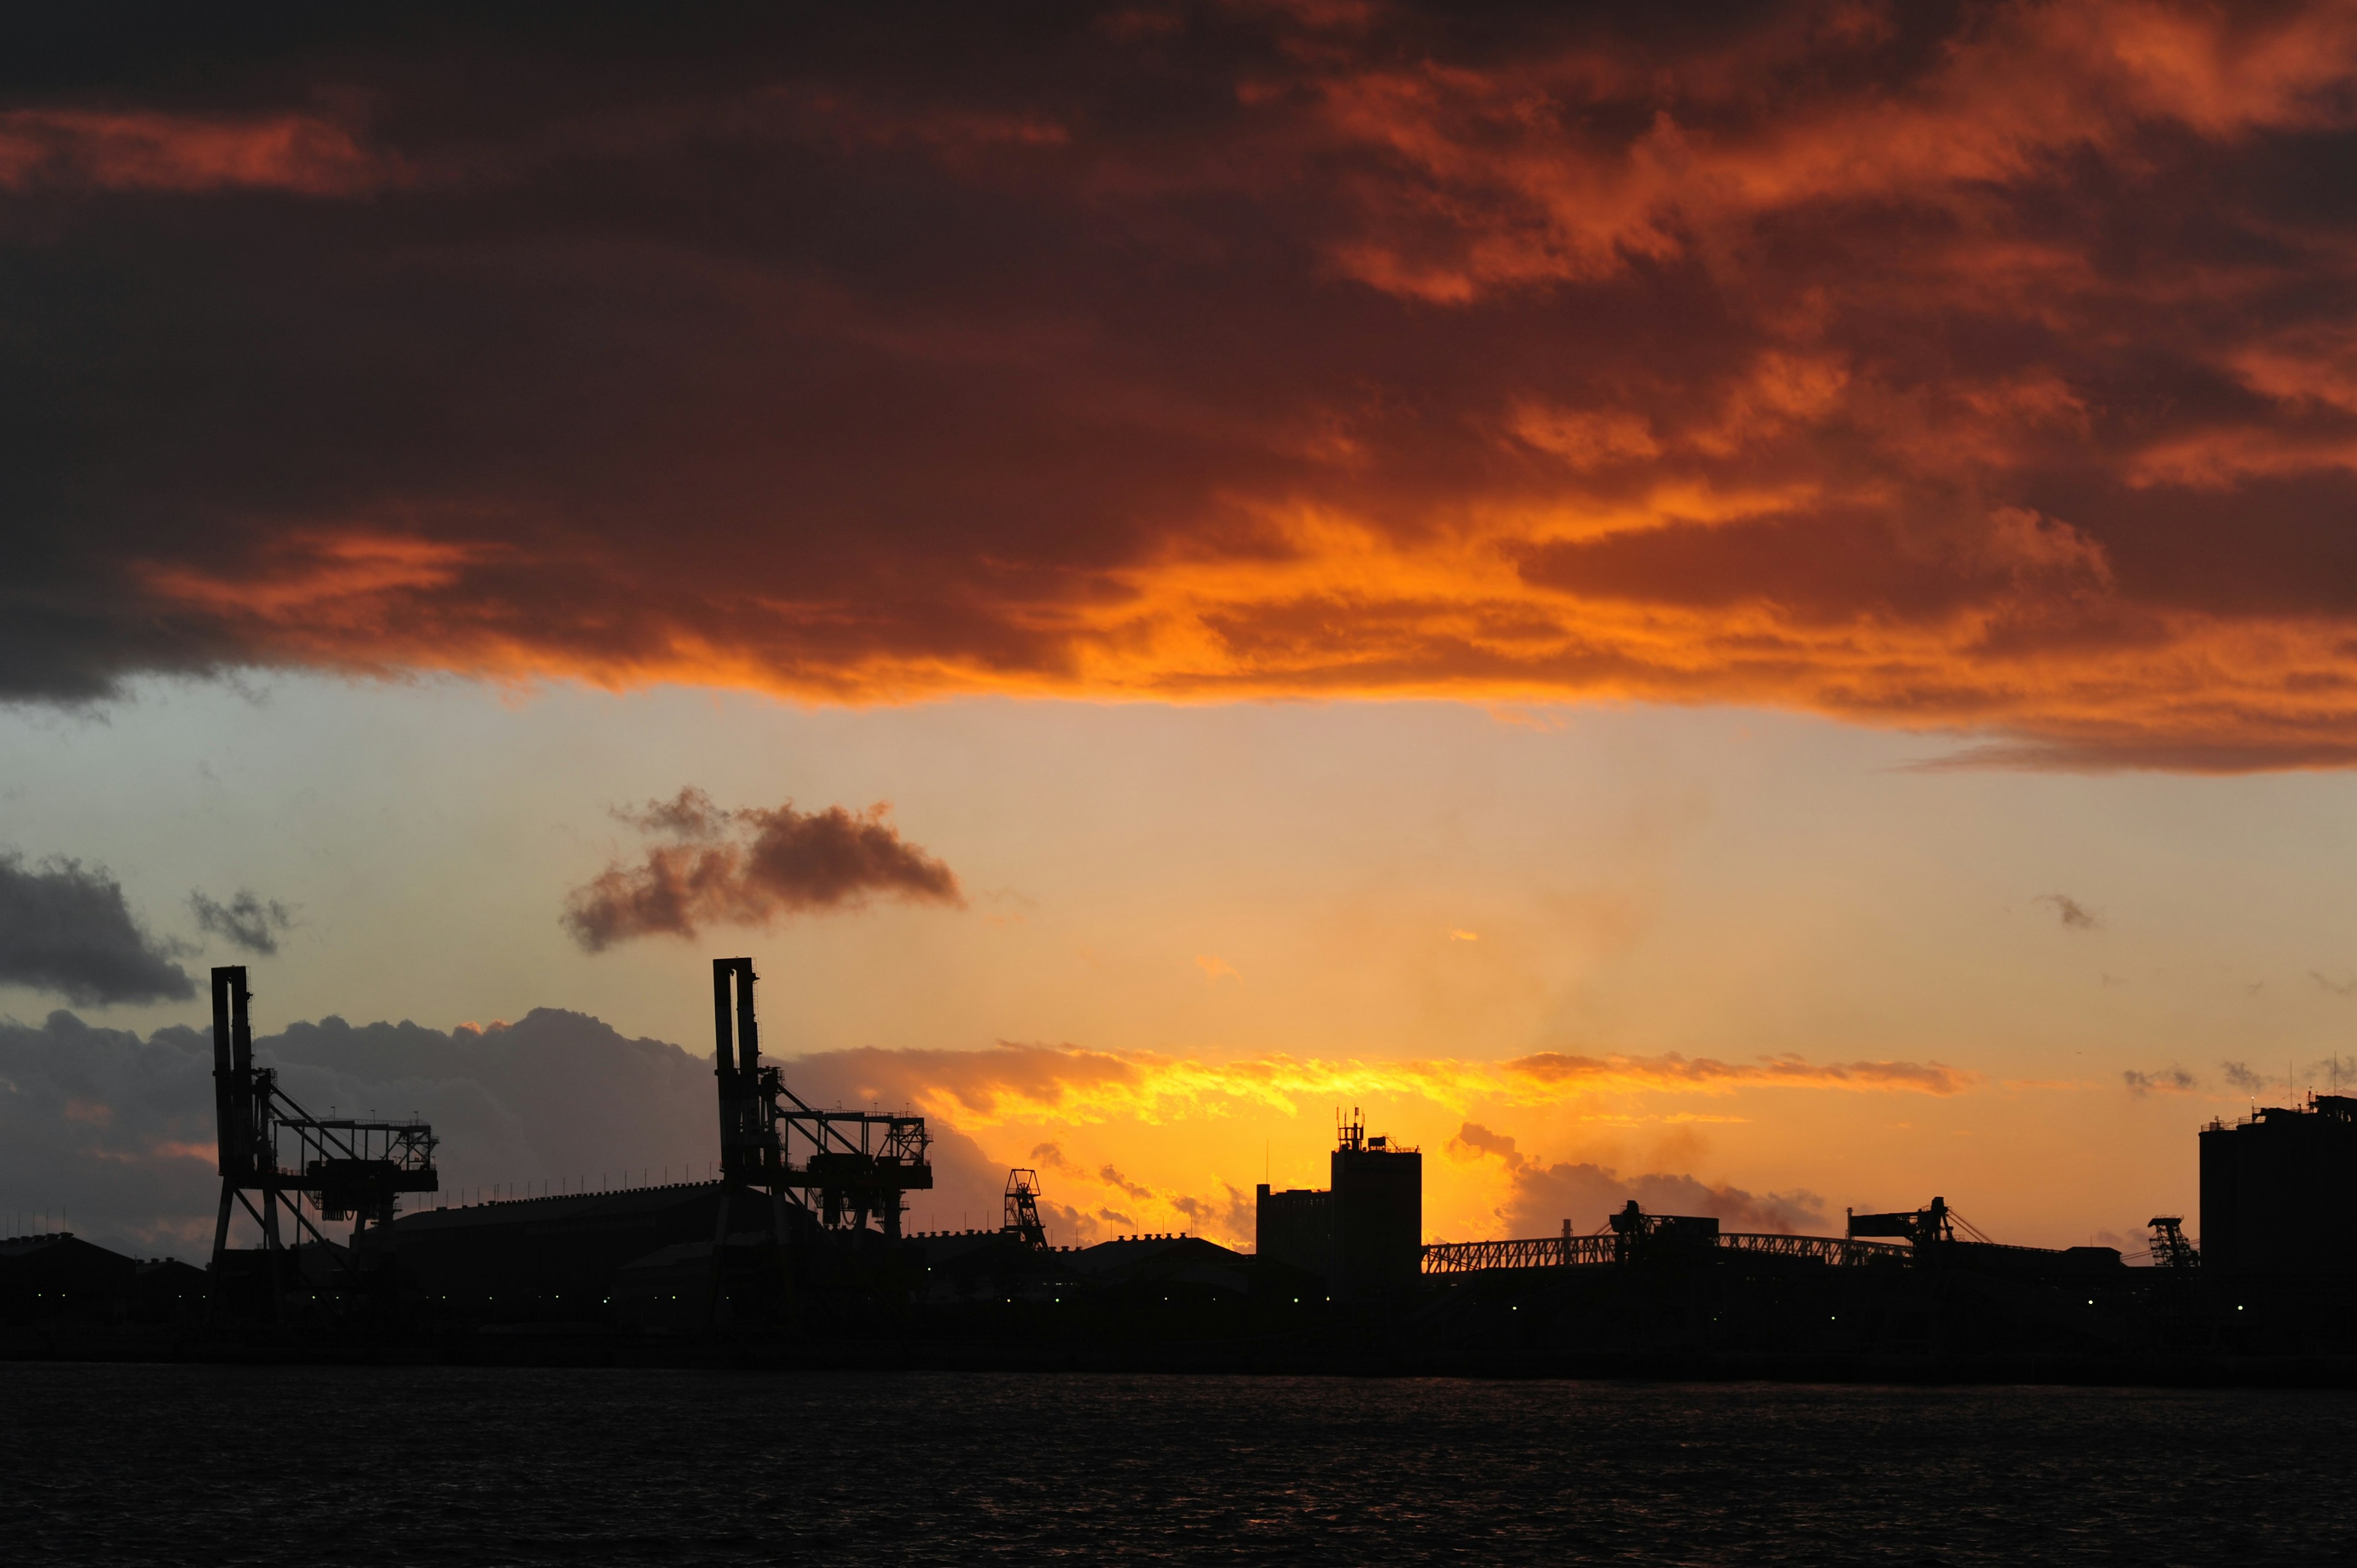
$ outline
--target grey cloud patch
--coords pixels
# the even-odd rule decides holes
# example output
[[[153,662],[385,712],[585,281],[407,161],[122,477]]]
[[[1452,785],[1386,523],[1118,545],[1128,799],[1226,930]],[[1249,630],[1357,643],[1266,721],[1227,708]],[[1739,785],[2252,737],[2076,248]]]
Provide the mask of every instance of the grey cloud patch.
[[[690,938],[710,924],[767,925],[784,915],[860,908],[873,896],[963,908],[964,900],[958,879],[946,865],[899,836],[883,802],[856,813],[837,805],[806,814],[792,806],[723,810],[702,790],[689,788],[672,800],[618,811],[616,816],[644,832],[667,836],[674,842],[651,845],[637,865],[615,865],[570,894],[561,923],[586,951],[597,952],[625,940],[658,933]]]
[[[1141,1202],[1153,1201],[1157,1196],[1151,1188],[1129,1179],[1109,1162],[1098,1172],[1098,1179],[1105,1185],[1118,1190],[1134,1200]]]
[[[1169,1207],[1188,1218],[1192,1231],[1236,1247],[1252,1244],[1256,1231],[1255,1198],[1251,1194],[1222,1180],[1219,1198],[1202,1199],[1185,1195],[1168,1199]]]
[[[1517,1154],[1515,1141],[1510,1137],[1494,1133],[1481,1124],[1469,1122],[1449,1140],[1448,1150],[1453,1154],[1493,1155],[1507,1160],[1510,1165],[1523,1158]]]
[[[2346,996],[2357,995],[2357,978],[2337,983],[2319,972],[2311,971],[2309,975],[2321,989],[2334,995]]]
[[[2032,901],[2052,906],[2062,927],[2077,929],[2094,929],[2102,924],[2100,916],[2068,895],[2056,893],[2040,896]]]
[[[1505,1165],[1512,1183],[1507,1202],[1496,1211],[1511,1236],[1554,1234],[1567,1219],[1577,1232],[1600,1230],[1607,1216],[1634,1198],[1647,1212],[1715,1216],[1730,1230],[1793,1233],[1820,1230],[1827,1223],[1823,1198],[1806,1190],[1757,1195],[1732,1186],[1713,1187],[1689,1175],[1661,1173],[1625,1176],[1610,1167],[1589,1162],[1544,1165],[1519,1152],[1514,1139],[1469,1122],[1450,1140],[1450,1150],[1467,1157],[1497,1157]]]
[[[2279,1078],[2264,1066],[2255,1069],[2246,1062],[2228,1061],[2220,1063],[2221,1075],[2231,1089],[2253,1096],[2282,1093],[2287,1101],[2298,1098],[2302,1083],[2321,1092],[2349,1093],[2357,1089],[2357,1058],[2335,1056],[2303,1062],[2288,1061],[2283,1064],[2287,1073]]]
[[[264,900],[250,890],[241,888],[225,905],[197,890],[190,894],[190,905],[199,929],[217,936],[243,951],[263,956],[274,955],[278,950],[278,937],[295,924],[292,908],[276,900]]]
[[[610,813],[618,820],[647,832],[662,832],[685,839],[714,837],[727,830],[730,814],[718,808],[705,790],[686,786],[671,801],[650,800],[638,807],[616,807]]]
[[[2132,1094],[2142,1097],[2154,1092],[2171,1093],[2189,1093],[2200,1089],[2199,1081],[2194,1076],[2179,1067],[2172,1066],[2167,1069],[2149,1072],[2137,1069],[2125,1069],[2122,1075],[2124,1084]]]
[[[54,857],[28,869],[19,854],[0,853],[0,983],[55,993],[80,1006],[188,999],[196,994],[192,978],[173,961],[171,950],[150,936],[134,918],[119,884],[101,868],[85,869],[77,860]]]
[[[1051,1245],[1082,1244],[1094,1239],[1096,1226],[1092,1217],[1076,1207],[1042,1197],[1039,1203],[1042,1221]]]

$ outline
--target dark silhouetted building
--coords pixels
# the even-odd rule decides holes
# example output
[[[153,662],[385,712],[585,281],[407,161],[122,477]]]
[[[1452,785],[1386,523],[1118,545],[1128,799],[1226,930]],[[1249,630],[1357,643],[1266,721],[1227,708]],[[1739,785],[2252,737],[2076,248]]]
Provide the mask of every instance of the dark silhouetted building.
[[[2247,1273],[2344,1273],[2357,1270],[2357,1098],[2311,1095],[2308,1107],[2263,1107],[2239,1124],[2215,1121],[2200,1133],[2201,1252],[2204,1270]]]
[[[117,1316],[140,1265],[136,1260],[96,1246],[66,1231],[17,1237],[0,1241],[0,1321],[19,1322],[68,1319],[102,1321]]]
[[[594,1316],[611,1300],[622,1268],[666,1249],[701,1243],[703,1277],[707,1279],[721,1185],[703,1183],[522,1199],[409,1213],[368,1236],[370,1250],[394,1261],[404,1289],[428,1301],[462,1308],[493,1308]],[[732,1206],[730,1231],[765,1227],[764,1200],[739,1193]]]
[[[1340,1295],[1353,1297],[1383,1293],[1414,1283],[1422,1272],[1421,1153],[1367,1134],[1356,1112],[1338,1129],[1337,1145],[1330,1157],[1330,1189],[1274,1191],[1265,1183],[1256,1189],[1255,1254],[1320,1275]]]
[[[1318,1189],[1289,1189],[1275,1192],[1265,1182],[1256,1187],[1255,1256],[1279,1262],[1329,1281],[1336,1273],[1331,1191]]]
[[[129,1317],[142,1324],[167,1324],[190,1320],[203,1314],[209,1299],[208,1281],[204,1271],[175,1259],[153,1259],[136,1265],[126,1299]]]

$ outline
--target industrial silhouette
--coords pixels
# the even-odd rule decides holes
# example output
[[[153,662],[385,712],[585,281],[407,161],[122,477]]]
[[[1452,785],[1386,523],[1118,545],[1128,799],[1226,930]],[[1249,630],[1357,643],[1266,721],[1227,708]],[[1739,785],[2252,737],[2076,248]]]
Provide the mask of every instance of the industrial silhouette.
[[[921,1114],[815,1109],[760,1058],[752,960],[713,962],[718,1170],[716,1179],[450,1205],[440,1202],[435,1132],[425,1122],[315,1117],[254,1060],[245,968],[211,972],[221,1199],[209,1268],[123,1257],[61,1231],[0,1240],[0,1324],[60,1335],[86,1352],[161,1332],[191,1355],[261,1335],[288,1355],[326,1345],[398,1344],[472,1357],[532,1354],[825,1356],[881,1343],[956,1363],[1569,1369],[1678,1364],[1816,1375],[1864,1368],[2141,1368],[2167,1374],[2343,1353],[2357,1302],[2357,1100],[2329,1094],[2200,1130],[2201,1239],[2187,1237],[2181,1216],[2157,1216],[2138,1267],[2112,1247],[2028,1248],[1991,1240],[1937,1196],[1918,1210],[1849,1214],[1840,1237],[1726,1232],[1715,1218],[1647,1213],[1636,1204],[1542,1238],[1428,1243],[1422,1240],[1422,1155],[1339,1113],[1326,1189],[1257,1189],[1251,1252],[1184,1233],[1128,1235],[1086,1247],[1051,1242],[1036,1170],[1009,1171],[997,1228],[907,1233],[907,1195],[934,1186]],[[242,1213],[253,1245],[230,1245]]]

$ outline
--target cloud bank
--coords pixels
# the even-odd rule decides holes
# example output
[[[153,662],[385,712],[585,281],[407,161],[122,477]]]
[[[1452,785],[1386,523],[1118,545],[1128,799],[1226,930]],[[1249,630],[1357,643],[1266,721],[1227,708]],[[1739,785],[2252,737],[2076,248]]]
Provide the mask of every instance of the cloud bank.
[[[1028,14],[733,6],[629,16],[457,6],[320,12],[203,33],[173,7],[28,12],[0,21],[0,408],[9,487],[0,697],[87,702],[138,673],[246,667],[726,684],[849,702],[975,691],[1194,700],[1299,693],[1748,703],[1986,738],[1969,758],[2010,766],[2238,769],[2356,761],[2357,218],[2345,172],[2357,139],[2357,22],[2342,5],[1821,3],[1690,11],[1344,6],[1160,4]]]
[[[334,1016],[256,1037],[256,1058],[279,1069],[281,1086],[311,1112],[426,1118],[439,1137],[445,1202],[490,1192],[704,1178],[716,1155],[711,1059],[657,1040],[627,1037],[596,1018],[559,1009],[538,1009],[516,1023],[437,1031],[409,1023],[356,1026]],[[61,1010],[36,1026],[0,1018],[0,1214],[64,1213],[76,1232],[146,1255],[160,1251],[199,1260],[210,1251],[218,1184],[210,1032],[175,1026],[148,1036],[93,1026]],[[919,1197],[937,1224],[963,1211],[996,1221],[1006,1172],[954,1126],[934,1126],[937,1191]],[[793,1083],[815,1103],[850,1102],[850,1087],[818,1069],[793,1068]]]
[[[614,865],[570,894],[561,922],[583,949],[595,953],[627,939],[653,934],[692,937],[708,924],[767,925],[786,915],[859,907],[873,896],[963,907],[963,893],[950,867],[898,835],[882,803],[856,814],[837,806],[814,813],[799,812],[790,802],[776,809],[720,810],[703,791],[690,788],[673,800],[616,814],[643,831],[668,835],[674,842],[653,845],[636,866]]]

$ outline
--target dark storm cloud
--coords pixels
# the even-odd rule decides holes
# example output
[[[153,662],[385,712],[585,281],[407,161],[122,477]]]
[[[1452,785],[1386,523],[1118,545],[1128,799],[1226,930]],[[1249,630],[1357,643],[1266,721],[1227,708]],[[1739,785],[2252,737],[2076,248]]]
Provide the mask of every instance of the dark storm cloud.
[[[1459,1157],[1495,1157],[1503,1164],[1511,1178],[1510,1197],[1498,1212],[1511,1236],[1528,1237],[1555,1234],[1566,1219],[1577,1233],[1603,1230],[1606,1217],[1633,1199],[1648,1213],[1717,1217],[1729,1230],[1778,1233],[1820,1231],[1827,1222],[1822,1197],[1807,1191],[1755,1195],[1734,1186],[1713,1186],[1686,1174],[1653,1173],[1630,1176],[1593,1162],[1543,1163],[1519,1152],[1515,1139],[1468,1122],[1450,1141],[1449,1153]]]
[[[239,889],[226,905],[197,890],[190,895],[191,909],[200,929],[220,937],[243,951],[264,956],[274,955],[278,950],[278,937],[294,925],[294,910],[277,900],[264,900],[249,889]]]
[[[144,930],[130,910],[120,885],[102,869],[86,869],[75,860],[56,857],[29,868],[20,855],[0,851],[0,982],[60,995],[80,1006],[183,999],[195,995],[194,982],[173,960],[173,953]]]
[[[593,953],[631,937],[654,934],[691,937],[708,923],[766,924],[783,915],[857,907],[875,896],[963,907],[963,895],[950,868],[897,833],[881,804],[856,814],[837,806],[805,814],[791,806],[722,811],[701,790],[684,789],[674,800],[616,814],[643,831],[670,834],[676,842],[651,846],[636,866],[614,865],[570,894],[562,921],[579,945]]]
[[[1708,11],[1285,5],[639,9],[486,5],[195,14],[164,5],[20,8],[0,25],[0,453],[12,480],[0,517],[0,698],[90,701],[139,672],[258,666],[729,683],[856,701],[965,690],[1126,695],[1466,693],[1757,703],[1991,737],[1965,758],[1987,766],[2234,769],[2357,759],[2357,19],[2343,6],[2133,3],[1921,7],[1826,2]]]

